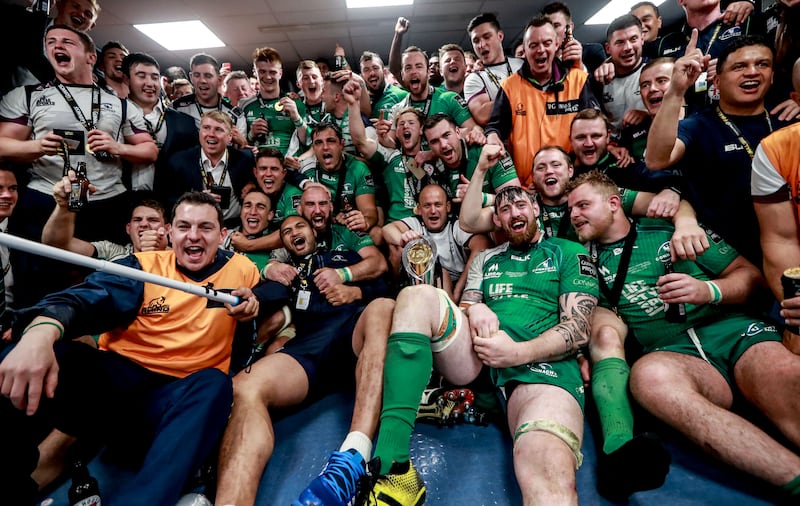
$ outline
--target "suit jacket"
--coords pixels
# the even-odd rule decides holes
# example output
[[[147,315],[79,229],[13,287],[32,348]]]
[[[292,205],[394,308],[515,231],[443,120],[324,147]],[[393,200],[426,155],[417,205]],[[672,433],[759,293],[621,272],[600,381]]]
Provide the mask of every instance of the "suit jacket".
[[[170,210],[178,199],[185,192],[194,190],[201,191],[206,188],[200,170],[201,148],[200,145],[177,152],[167,157],[162,167],[156,171],[154,182],[154,191],[158,197]],[[246,183],[253,180],[253,169],[255,165],[255,160],[251,151],[229,147],[228,152],[227,176],[230,180],[233,191],[232,198],[237,198],[241,202],[241,192]]]

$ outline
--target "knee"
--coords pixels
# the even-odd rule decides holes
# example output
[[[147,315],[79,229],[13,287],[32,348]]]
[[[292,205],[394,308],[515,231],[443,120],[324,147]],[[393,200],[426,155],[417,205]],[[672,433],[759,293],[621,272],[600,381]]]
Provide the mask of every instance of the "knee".
[[[629,382],[631,391],[637,401],[646,405],[648,400],[662,398],[665,391],[671,388],[674,383],[674,371],[665,364],[652,360],[646,356],[637,361],[632,368]]]
[[[398,295],[397,300],[397,306],[426,306],[433,303],[434,300],[438,305],[438,296],[435,287],[425,284],[418,285],[414,285],[403,288]]]
[[[230,406],[233,400],[233,391],[231,377],[216,368],[210,368],[198,371],[190,376],[193,380],[193,390],[201,392],[213,403],[226,406]]]
[[[624,358],[624,335],[621,335],[618,329],[612,326],[603,324],[593,328],[589,345],[591,357],[594,362],[611,357]]]
[[[393,299],[385,298],[378,298],[369,303],[364,312],[365,317],[373,318],[377,318],[381,321],[390,321],[395,307],[395,302]]]

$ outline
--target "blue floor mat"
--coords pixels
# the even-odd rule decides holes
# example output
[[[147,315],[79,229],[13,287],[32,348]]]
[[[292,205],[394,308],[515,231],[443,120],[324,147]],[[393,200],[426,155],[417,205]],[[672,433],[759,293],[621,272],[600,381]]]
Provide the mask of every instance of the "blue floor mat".
[[[439,506],[460,505],[521,505],[521,498],[513,471],[510,436],[498,426],[481,427],[470,425],[441,428],[434,425],[418,424],[412,437],[411,454],[415,464],[425,480],[428,492],[426,504]],[[336,393],[275,423],[276,445],[275,452],[262,477],[256,504],[262,506],[288,506],[318,473],[326,461],[329,452],[338,448],[348,429],[353,400],[351,394]],[[668,433],[664,437],[673,459],[672,466],[664,486],[656,490],[634,494],[626,504],[683,506],[696,505],[766,505],[775,503],[774,490],[756,480],[724,466],[700,453],[678,435]],[[583,444],[584,462],[578,473],[578,492],[581,505],[614,505],[596,493],[596,450],[592,433],[587,425]],[[99,480],[102,493],[110,495],[131,475],[127,472],[104,464],[102,454],[90,464],[91,473]],[[46,496],[52,499],[51,506],[68,506],[67,491],[69,484],[65,482]]]

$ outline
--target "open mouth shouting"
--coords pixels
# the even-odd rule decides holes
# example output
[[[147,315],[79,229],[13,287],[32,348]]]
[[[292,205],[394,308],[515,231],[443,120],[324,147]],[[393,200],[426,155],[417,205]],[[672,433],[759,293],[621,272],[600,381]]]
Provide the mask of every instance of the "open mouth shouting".
[[[61,51],[56,51],[53,55],[54,59],[58,64],[67,63],[71,62],[71,57],[68,53]]]

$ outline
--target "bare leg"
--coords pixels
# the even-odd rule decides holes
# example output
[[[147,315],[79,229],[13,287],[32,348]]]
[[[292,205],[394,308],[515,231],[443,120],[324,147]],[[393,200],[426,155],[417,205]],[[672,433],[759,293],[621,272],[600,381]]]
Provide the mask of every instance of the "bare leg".
[[[780,342],[764,342],[751,347],[741,356],[734,369],[736,382],[745,397],[757,407],[796,445],[800,446],[800,400],[796,394],[800,391],[800,357],[790,352]]]
[[[380,298],[370,303],[364,311],[358,321],[353,334],[353,349],[358,358],[356,366],[356,398],[350,430],[360,432],[374,438],[380,413],[383,388],[383,373],[387,344],[395,303],[392,299]]]
[[[40,456],[38,465],[32,476],[39,486],[40,491],[60,476],[65,471],[67,452],[77,439],[58,430],[54,429],[40,444],[38,448]]]
[[[571,448],[560,438],[549,432],[541,431],[529,431],[518,437],[513,452],[515,473],[523,496],[524,505],[549,505],[578,504],[576,485],[576,457]],[[583,436],[583,416],[579,404],[566,390],[550,385],[539,385],[526,384],[516,387],[508,403],[508,421],[510,430],[513,435],[523,423],[538,420],[554,421],[569,429],[581,441]]]
[[[631,375],[631,389],[635,398],[649,411],[681,432],[704,450],[728,464],[759,477],[777,486],[784,485],[800,474],[800,458],[774,440],[750,422],[729,411],[732,401],[732,392],[722,376],[709,364],[698,358],[670,352],[654,352],[645,356],[634,365]]]
[[[300,403],[307,396],[309,385],[305,371],[296,360],[281,352],[264,357],[254,364],[249,373],[242,371],[234,377],[234,402],[232,414],[224,434],[220,451],[218,488],[215,504],[245,506],[254,503],[263,471],[274,449],[274,434],[269,408],[291,406]]]

